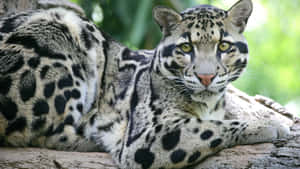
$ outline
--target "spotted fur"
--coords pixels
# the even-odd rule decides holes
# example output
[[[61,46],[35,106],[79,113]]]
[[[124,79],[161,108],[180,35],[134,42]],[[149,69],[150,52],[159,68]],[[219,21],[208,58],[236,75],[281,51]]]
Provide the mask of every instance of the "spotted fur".
[[[85,18],[65,9],[58,8],[14,14],[1,18],[0,23],[0,111],[0,145],[5,146],[33,146],[72,151],[105,151],[110,153],[119,168],[143,169],[156,168],[180,168],[195,165],[205,158],[227,147],[239,144],[248,144],[271,141],[288,133],[287,127],[271,121],[256,122],[236,120],[224,120],[224,113],[226,86],[239,77],[246,67],[248,56],[247,42],[242,34],[252,10],[251,0],[241,0],[226,12],[213,6],[203,5],[188,9],[180,13],[168,8],[158,7],[153,10],[153,14],[163,33],[163,38],[154,50],[143,50],[133,51],[106,36]]]

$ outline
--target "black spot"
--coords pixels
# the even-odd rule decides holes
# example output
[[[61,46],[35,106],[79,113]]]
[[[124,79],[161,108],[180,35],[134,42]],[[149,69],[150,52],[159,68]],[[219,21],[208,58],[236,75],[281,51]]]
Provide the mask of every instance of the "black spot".
[[[148,132],[145,138],[145,141],[148,142],[149,142],[151,136],[151,132]]]
[[[176,164],[177,163],[182,162],[185,158],[187,153],[184,151],[180,149],[177,150],[171,153],[170,158],[172,162]]]
[[[51,83],[46,84],[43,93],[44,91],[44,96],[47,98],[51,97],[53,94],[55,90],[55,83],[53,82],[49,82]]]
[[[59,14],[57,13],[54,14],[57,19],[60,20],[61,18]]]
[[[35,69],[36,68],[37,68],[40,63],[40,58],[38,57],[34,57],[28,60],[28,64],[30,67]]]
[[[177,119],[173,121],[173,124],[176,124],[180,122],[181,120],[182,119]]]
[[[90,119],[89,121],[90,125],[93,125],[95,121],[95,119],[97,115],[95,113]]]
[[[32,124],[32,130],[36,131],[37,130],[41,129],[45,126],[46,122],[46,118],[44,117],[40,118],[39,118],[33,121]]]
[[[13,16],[15,17],[8,18],[5,20],[4,21],[2,24],[2,27],[0,27],[0,32],[7,33],[14,31],[14,30],[16,27],[15,20],[19,18],[19,16]]]
[[[62,63],[56,62],[54,64],[53,62],[53,67],[60,68],[64,67]]]
[[[157,117],[154,116],[152,119],[153,124],[156,125],[157,123]]]
[[[190,122],[190,121],[189,117],[188,119],[185,119],[184,122],[186,124]]]
[[[168,133],[162,137],[162,145],[165,150],[170,150],[176,147],[180,140],[180,138],[181,130],[175,130],[175,131]]]
[[[69,53],[67,57],[71,60],[73,60],[72,56],[71,56]]]
[[[197,118],[197,122],[200,123],[204,122],[199,118]]]
[[[0,111],[7,120],[12,120],[17,117],[16,116],[18,111],[18,107],[14,101],[9,98],[5,97],[0,95]]]
[[[22,132],[25,128],[27,124],[26,118],[24,117],[20,117],[18,118],[10,124],[8,126],[6,129],[6,133],[4,134],[8,135],[16,131],[18,131]]]
[[[81,34],[81,38],[83,42],[84,43],[86,48],[89,49],[90,49],[92,45],[91,41],[90,36],[85,29],[82,29]]]
[[[221,138],[217,138],[219,139],[216,139],[212,141],[211,140],[210,147],[210,148],[214,148],[218,146],[222,143],[222,139]]]
[[[190,23],[189,23],[187,27],[188,28],[190,29],[194,24],[194,22]]]
[[[78,99],[82,96],[81,95],[78,89],[73,89],[72,92],[72,96],[74,99]]]
[[[155,108],[154,115],[161,115],[162,113],[162,109],[157,108],[156,110]]]
[[[134,60],[141,63],[142,64],[146,64],[148,63],[148,59],[143,55],[142,55],[137,52],[129,50],[131,49],[125,48],[122,53],[122,59],[125,60]]]
[[[232,125],[237,125],[241,124],[237,121],[235,121],[230,124]]]
[[[46,77],[48,70],[49,72],[50,67],[47,65],[43,67],[40,72],[40,78],[43,79]]]
[[[84,124],[81,124],[80,126],[76,128],[76,134],[77,134],[81,136],[85,135],[84,134]]]
[[[54,102],[56,110],[59,115],[64,113],[65,108],[66,104],[66,100],[65,99],[62,95],[58,95],[57,97],[56,95]]]
[[[86,26],[89,31],[94,32],[95,31],[94,27],[88,24],[86,24]]]
[[[106,132],[111,130],[111,127],[115,124],[112,122],[109,123],[101,126],[99,126],[96,128],[100,131],[101,130],[107,131]]]
[[[231,82],[234,81],[238,79],[238,77],[232,77],[234,78],[231,78],[227,81]]]
[[[219,21],[215,23],[220,27],[224,26],[225,25],[221,22]]]
[[[168,57],[173,56],[173,52],[176,47],[176,45],[174,44],[172,44],[167,46],[163,49],[162,56],[164,57]]]
[[[39,100],[35,103],[33,107],[33,111],[35,116],[40,116],[44,114],[48,114],[49,112],[49,107],[48,103],[44,100],[41,99]]]
[[[83,111],[83,106],[80,102],[79,105],[78,103],[76,107],[78,111],[82,113]]]
[[[65,127],[64,123],[60,123],[56,129],[54,130],[54,134],[59,134],[63,132],[64,131],[64,127]]]
[[[48,137],[54,135],[53,128],[53,124],[51,124],[48,128],[46,132],[45,131],[45,136]]]
[[[213,136],[213,132],[211,130],[207,130],[203,132],[200,136],[201,139],[203,140],[207,140]]]
[[[73,86],[73,77],[72,79],[71,74],[70,76],[69,74],[65,76],[60,79],[58,83],[58,87],[61,89],[66,88],[64,87],[69,87]]]
[[[68,115],[64,121],[64,124],[67,125],[73,125],[74,121],[74,117],[73,119],[72,115]]]
[[[143,169],[147,169],[150,168],[154,161],[155,157],[154,153],[150,152],[149,149],[138,149],[135,154],[135,161],[140,164],[141,164]]]
[[[34,50],[38,55],[42,57],[46,57],[50,59],[57,59],[66,60],[66,56],[62,54],[52,50],[47,46],[46,45],[42,46],[41,45],[35,37],[31,35],[18,34],[14,34],[8,38],[6,42],[6,43],[13,44],[18,44],[24,46],[24,48],[30,49],[34,49]],[[56,25],[62,27],[63,25],[59,24],[61,25]],[[28,43],[29,42],[31,43]]]
[[[73,106],[69,106],[69,110],[72,111],[74,110]]]
[[[69,100],[72,96],[72,92],[68,90],[66,90],[65,92],[64,90],[64,95],[66,100]]]
[[[236,42],[234,45],[239,49],[240,53],[245,54],[249,53],[248,52],[248,48],[246,44],[242,42]]]
[[[84,80],[83,76],[81,72],[81,68],[80,65],[72,65],[72,69],[74,76],[75,76],[81,79],[82,80]]]
[[[226,88],[227,87],[224,87],[219,89],[219,93],[223,92]],[[219,108],[216,106],[215,109],[216,110]]]
[[[218,126],[222,125],[224,123],[222,121],[218,120],[210,120],[210,122]]]
[[[197,134],[199,132],[199,128],[194,128],[193,131],[194,134]]]
[[[19,89],[21,98],[23,102],[25,102],[29,100],[29,99],[35,95],[36,87],[36,80],[34,74],[28,70],[21,74],[21,77],[19,85]]]
[[[100,42],[92,33],[91,35],[92,40],[96,42],[98,45]]]
[[[63,136],[59,138],[59,142],[65,142],[69,139],[68,138],[67,136]]]
[[[201,152],[197,151],[191,155],[188,159],[188,163],[192,163],[199,159],[200,155],[201,157]]]
[[[163,125],[161,124],[155,127],[155,133],[157,133],[161,131]]]
[[[5,95],[8,93],[12,84],[12,79],[8,76],[6,77],[0,77],[0,94]]]
[[[20,54],[20,51],[16,51],[8,50],[1,49],[0,52],[0,74],[5,75],[9,74],[10,73],[14,73],[20,69],[24,64],[24,56]]]

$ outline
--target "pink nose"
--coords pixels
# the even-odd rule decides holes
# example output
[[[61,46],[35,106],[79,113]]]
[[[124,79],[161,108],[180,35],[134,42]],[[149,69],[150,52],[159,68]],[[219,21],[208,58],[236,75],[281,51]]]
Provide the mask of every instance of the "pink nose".
[[[200,80],[200,81],[203,85],[207,87],[208,86],[209,86],[216,75],[210,74],[197,74],[197,76]]]

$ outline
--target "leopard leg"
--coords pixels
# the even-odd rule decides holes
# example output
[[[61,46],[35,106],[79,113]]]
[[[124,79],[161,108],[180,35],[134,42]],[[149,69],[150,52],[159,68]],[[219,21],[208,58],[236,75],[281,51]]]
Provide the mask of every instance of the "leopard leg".
[[[165,116],[165,118],[155,125],[149,125],[142,128],[138,129],[139,133],[133,131],[131,127],[138,126],[138,122],[130,121],[129,123],[129,127],[122,143],[113,150],[111,152],[115,161],[121,168],[141,169],[158,168],[180,168],[196,164],[207,157],[227,147],[228,147],[240,144],[250,144],[262,142],[269,142],[281,137],[285,137],[289,132],[289,129],[274,122],[271,126],[270,122],[266,122],[265,124],[236,121],[219,121],[209,120],[205,121],[192,117],[186,118],[170,116],[168,117]]]

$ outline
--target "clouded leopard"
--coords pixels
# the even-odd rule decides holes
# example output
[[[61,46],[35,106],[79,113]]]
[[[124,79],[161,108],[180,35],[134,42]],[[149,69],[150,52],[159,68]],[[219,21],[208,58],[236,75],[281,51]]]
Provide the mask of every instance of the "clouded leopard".
[[[252,0],[240,0],[227,11],[208,5],[202,5],[187,9],[180,13],[166,7],[156,7],[153,11],[153,17],[160,27],[163,35],[162,39],[155,49],[133,51],[117,42],[98,29],[84,17],[66,9],[58,8],[30,11],[9,15],[0,19],[0,145],[5,146],[14,146],[21,147],[32,146],[71,151],[105,151],[110,153],[119,168],[132,169],[154,169],[181,168],[196,164],[208,156],[228,147],[240,144],[248,144],[271,141],[286,136],[289,132],[288,128],[276,121],[264,121],[258,122],[235,120],[224,120],[224,112],[226,88],[230,82],[235,81],[246,68],[248,57],[248,46],[246,40],[242,34],[252,10]]]

